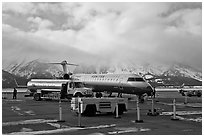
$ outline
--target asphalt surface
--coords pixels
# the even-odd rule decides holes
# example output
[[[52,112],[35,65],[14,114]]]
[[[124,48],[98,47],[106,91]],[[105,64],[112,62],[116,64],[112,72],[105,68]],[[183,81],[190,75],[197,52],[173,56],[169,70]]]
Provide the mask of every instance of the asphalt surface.
[[[58,122],[59,118],[59,101],[35,101],[30,97],[24,97],[24,93],[19,93],[16,100],[12,100],[12,94],[2,95],[6,99],[2,99],[2,134],[19,134],[21,135],[26,134],[30,135],[34,134],[59,135],[86,135],[90,134],[94,135],[98,135],[102,134],[107,135],[174,135],[202,135],[202,97],[194,97],[188,98],[188,103],[184,105],[184,97],[180,95],[176,92],[175,93],[167,92],[159,92],[154,100],[154,108],[161,114],[157,116],[148,116],[147,114],[152,105],[151,103],[151,99],[146,100],[144,104],[139,104],[140,108],[140,120],[143,120],[143,123],[136,123],[135,120],[138,120],[136,113],[136,103],[134,95],[131,100],[128,101],[128,111],[119,118],[115,118],[115,116],[110,114],[99,114],[95,116],[91,117],[81,117],[81,125],[79,125],[78,117],[75,113],[71,112],[70,105],[70,101],[62,101],[62,120],[65,120],[65,122]],[[172,120],[172,111],[173,109],[172,104],[174,97],[176,100],[176,108],[179,120]]]

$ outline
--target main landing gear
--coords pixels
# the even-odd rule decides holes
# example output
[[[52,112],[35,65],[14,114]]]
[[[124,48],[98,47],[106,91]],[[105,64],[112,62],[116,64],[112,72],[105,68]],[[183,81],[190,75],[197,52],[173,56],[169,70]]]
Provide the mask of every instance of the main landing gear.
[[[139,103],[144,103],[144,96],[143,95],[139,95],[139,99],[138,97],[139,101]]]
[[[116,96],[122,98],[122,93],[118,93],[118,96]]]
[[[101,98],[103,96],[101,92],[96,92],[95,97],[97,98]]]

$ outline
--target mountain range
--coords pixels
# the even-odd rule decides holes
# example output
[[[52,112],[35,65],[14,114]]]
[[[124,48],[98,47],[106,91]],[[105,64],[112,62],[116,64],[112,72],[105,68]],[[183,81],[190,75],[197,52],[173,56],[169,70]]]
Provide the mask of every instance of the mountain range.
[[[110,66],[110,65],[97,66],[91,65],[81,64],[77,67],[71,67],[73,66],[68,67],[72,73],[129,73],[133,73],[138,74],[144,77],[148,82],[154,86],[169,86],[174,85],[178,86],[183,84],[187,85],[191,85],[202,86],[202,72],[191,67],[186,65],[182,65],[181,63],[176,63],[172,65],[160,64],[151,64],[149,63],[139,64],[127,62],[119,65],[114,65]],[[8,64],[3,66],[2,75],[2,88],[16,87],[15,79],[19,85],[25,85],[30,79],[35,78],[47,78],[52,79],[61,78],[63,74],[61,65],[57,65],[49,64],[49,61],[45,61],[37,59],[38,60],[34,60],[27,62],[23,61],[19,63],[15,62]]]

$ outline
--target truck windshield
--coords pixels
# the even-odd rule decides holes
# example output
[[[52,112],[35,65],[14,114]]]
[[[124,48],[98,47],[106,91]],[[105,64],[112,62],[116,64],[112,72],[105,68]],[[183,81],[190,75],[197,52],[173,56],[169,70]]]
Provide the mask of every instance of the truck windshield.
[[[80,82],[75,82],[75,88],[83,88],[84,86],[84,84]]]

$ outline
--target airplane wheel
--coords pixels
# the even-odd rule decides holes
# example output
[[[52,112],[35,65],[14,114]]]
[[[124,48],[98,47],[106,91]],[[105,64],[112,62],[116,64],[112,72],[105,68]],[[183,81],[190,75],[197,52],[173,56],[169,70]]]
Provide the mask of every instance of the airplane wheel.
[[[36,101],[40,101],[41,99],[40,94],[39,93],[35,93],[34,96],[34,100]]]
[[[198,92],[197,97],[201,97],[201,94],[199,93]]]
[[[190,97],[193,95],[189,94],[186,96]]]

